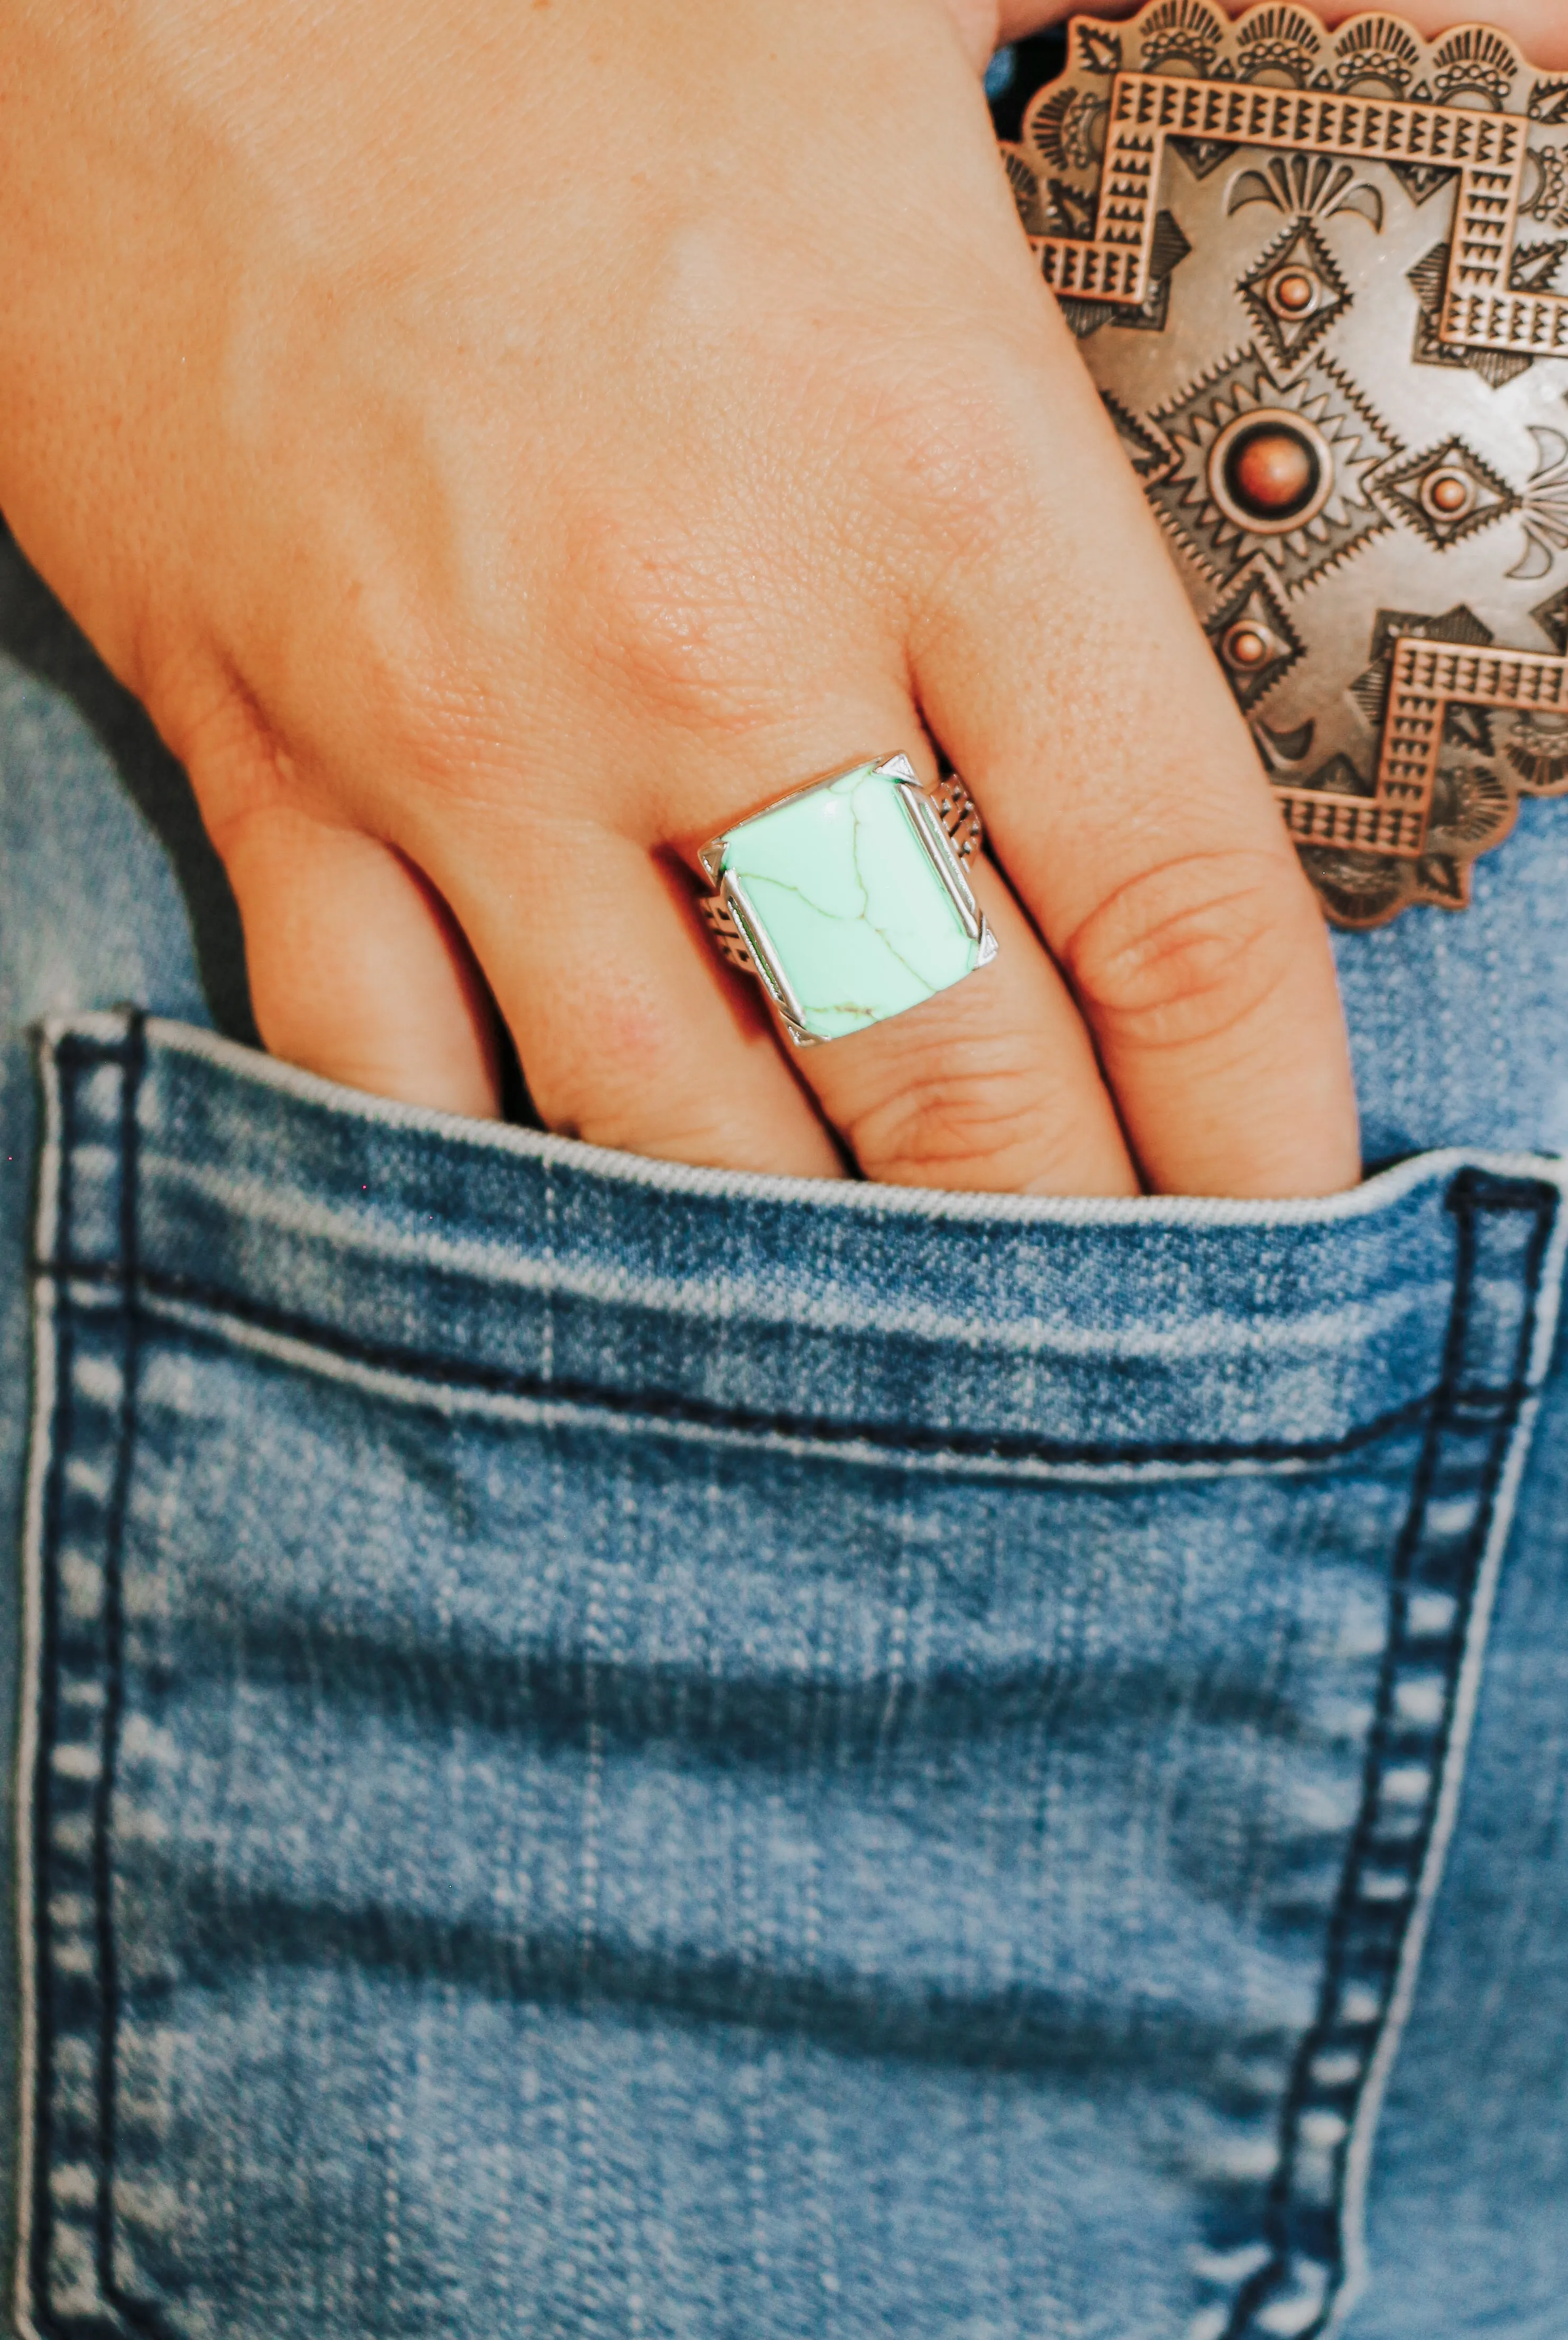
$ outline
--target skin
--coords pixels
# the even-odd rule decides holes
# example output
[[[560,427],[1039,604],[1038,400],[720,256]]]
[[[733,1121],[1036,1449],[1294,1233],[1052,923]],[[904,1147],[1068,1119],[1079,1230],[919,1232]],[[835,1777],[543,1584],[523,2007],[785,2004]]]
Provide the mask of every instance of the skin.
[[[996,42],[1045,17],[964,0],[332,0],[1,1],[7,59],[0,249],[0,500],[21,543],[184,760],[241,907],[259,1028],[279,1056],[361,1088],[472,1115],[496,1112],[498,1014],[546,1123],[598,1143],[695,1164],[1036,1193],[1326,1194],[1357,1176],[1355,1102],[1326,938],[1241,723],[1012,214],[974,71]],[[891,1023],[789,1060],[749,987],[717,963],[694,913],[694,846],[809,777],[904,746],[934,774],[933,737],[964,772],[987,817],[993,858],[978,884],[1003,947],[993,967]],[[1568,48],[1543,9],[1509,13],[1542,64]]]

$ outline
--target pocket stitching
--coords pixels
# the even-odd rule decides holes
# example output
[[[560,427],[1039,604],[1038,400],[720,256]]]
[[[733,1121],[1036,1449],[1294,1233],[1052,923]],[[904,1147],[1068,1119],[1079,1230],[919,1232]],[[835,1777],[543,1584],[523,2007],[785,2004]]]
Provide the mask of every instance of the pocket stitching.
[[[122,1048],[84,1048],[83,1064],[120,1069],[117,1244],[125,1267],[117,1317],[118,1353],[96,1356],[91,1388],[80,1369],[75,1319],[68,1309],[53,1311],[53,1438],[40,1525],[42,1550],[29,1555],[29,1601],[40,1609],[36,1681],[23,1684],[23,1696],[38,1712],[32,1776],[19,1779],[22,1825],[30,1830],[34,1907],[21,1909],[28,1991],[23,2018],[31,2088],[17,2240],[17,2319],[27,2333],[83,2329],[82,2307],[57,2310],[53,2295],[56,2266],[81,2276],[90,2264],[97,2296],[85,2319],[88,2329],[106,2307],[124,2330],[169,2340],[157,2315],[121,2295],[114,2266],[118,1980],[112,1892],[112,1810],[124,1686],[120,1560],[135,1441],[137,1100],[145,1064],[143,1019],[135,1017]],[[101,1519],[102,1649],[77,1678],[102,1683],[102,1714],[85,1740],[60,1737],[58,1676],[71,1671],[62,1657],[61,1588],[66,1457],[80,1453],[82,1419],[90,1407],[102,1417],[97,1440],[112,1455],[106,1491],[93,1499]],[[59,1137],[55,1225],[68,1254],[74,1211],[75,1095],[73,1082],[58,1078],[50,1102]],[[92,2075],[93,2133],[84,2137],[74,2093],[59,2087],[59,2047],[73,2036]],[[72,1863],[71,1882],[87,1889],[72,1896],[59,1892],[63,1832],[55,1798],[69,1805],[68,1824],[86,1837],[90,1851]],[[56,2021],[55,1984],[70,1972],[93,1978],[90,1988],[57,1997],[84,2000],[75,2022]],[[74,2198],[68,2206],[87,2216],[68,2219],[52,2182],[68,2173],[91,2182],[91,2203]],[[87,1913],[62,1919],[54,1939],[50,1927],[61,1906]],[[62,2131],[78,2146],[69,2163],[61,2150]]]
[[[1427,1441],[1394,1566],[1405,1562],[1406,1591],[1416,1563],[1445,1436],[1486,1415],[1490,1433],[1466,1542],[1467,1598],[1449,1655],[1443,1710],[1434,1739],[1434,1801],[1414,1860],[1428,1906],[1437,1881],[1431,1862],[1439,1797],[1451,1785],[1454,1757],[1464,1760],[1455,1722],[1462,1672],[1474,1660],[1481,1574],[1499,1517],[1497,1494],[1527,1421],[1531,1358],[1536,1314],[1559,1196],[1550,1183],[1462,1170],[1449,1187],[1461,1244],[1442,1380],[1436,1390],[1390,1423],[1360,1426],[1346,1438],[1284,1451],[1237,1446],[1105,1449],[1037,1441],[966,1440],[933,1433],[896,1433],[898,1445],[956,1453],[1022,1446],[1035,1459],[1148,1461],[1159,1459],[1231,1460],[1265,1452],[1278,1459],[1322,1459],[1384,1433],[1400,1420],[1427,1417]],[[64,1059],[60,1089],[59,1235],[58,1258],[40,1264],[41,1293],[66,1278],[117,1288],[120,1384],[114,1406],[114,1471],[104,1512],[105,1577],[118,1579],[113,1563],[124,1529],[129,1469],[135,1444],[135,1371],[144,1298],[155,1294],[159,1283],[138,1265],[136,1218],[136,1100],[146,1061],[138,1018],[122,1048],[88,1045]],[[95,2041],[102,2140],[90,2242],[103,2300],[116,2311],[124,2325],[159,2340],[166,2330],[152,2306],[126,2298],[115,2285],[114,2261],[115,1956],[108,1875],[120,1679],[117,1617],[111,1603],[104,1619],[103,1760],[94,1789],[95,1948],[102,2010]],[[113,1062],[123,1075],[118,1116],[120,1135],[119,1263],[72,1262],[74,1090],[71,1073]],[[1523,1211],[1533,1215],[1534,1231],[1520,1281],[1524,1304],[1513,1352],[1514,1370],[1500,1388],[1467,1383],[1463,1375],[1476,1282],[1475,1228],[1486,1217],[1504,1221]],[[1292,2282],[1290,2183],[1298,2166],[1301,2121],[1315,2108],[1305,2079],[1331,2028],[1330,1996],[1342,1976],[1325,1972],[1318,2018],[1304,2038],[1282,2124],[1282,2169],[1287,2176],[1268,2235],[1269,2261],[1238,2288],[1222,2329],[1230,2340],[1263,2340],[1261,2315]],[[1358,2136],[1375,2117],[1379,2057],[1384,2077],[1397,2034],[1393,1978],[1386,2002],[1369,2039],[1355,2093],[1356,2108],[1340,2153],[1334,2200],[1334,2258],[1325,2266],[1324,2307],[1315,2321],[1296,2327],[1301,2340],[1337,2324],[1349,2308],[1357,2275],[1354,2160]],[[52,1462],[51,1516],[45,1537],[52,1562],[59,1561],[59,1473],[74,1444],[79,1394],[71,1371],[76,1314],[66,1305],[55,1353],[55,1422],[60,1431]],[[35,2094],[31,2295],[35,2307],[49,2299],[48,2236],[57,2213],[48,2185],[53,2144],[46,2104]],[[797,1427],[789,1416],[699,1407],[685,1400],[659,1404],[595,1389],[581,1393],[584,1402],[607,1408],[788,1433]],[[1374,1833],[1385,1749],[1375,1730],[1369,1746],[1363,1809],[1346,1858],[1342,1900],[1349,1894]],[[807,1425],[805,1433],[829,1444],[850,1439],[893,1443],[886,1427]],[[50,1944],[45,1938],[52,1894],[45,1889],[32,1911],[37,1973],[48,1971]],[[539,1377],[506,1376],[523,1394],[571,1402],[573,1392]],[[51,1852],[44,1839],[43,1779],[34,1814],[39,1880],[48,1879]],[[426,1360],[422,1378],[482,1387],[476,1377]],[[1379,1700],[1390,1698],[1398,1660],[1396,1636],[1391,1635]],[[257,1309],[257,1323],[288,1324],[281,1313]],[[1398,1935],[1397,1962],[1412,1931],[1413,1910]],[[55,2325],[50,2308],[47,2330],[80,2329],[69,2310],[66,2325]],[[323,1349],[332,1344],[313,1326],[304,1335]],[[29,1688],[40,1701],[47,1695],[42,1681]]]
[[[1390,1626],[1365,1761],[1363,1795],[1329,1928],[1317,2012],[1298,2047],[1281,2117],[1279,2160],[1261,2241],[1267,2256],[1208,2325],[1215,2340],[1317,2339],[1341,2327],[1365,2282],[1365,2194],[1380,2104],[1411,2002],[1454,1820],[1492,1601],[1512,1509],[1501,1497],[1532,1425],[1527,1375],[1535,1344],[1544,1275],[1561,1197],[1549,1184],[1464,1170],[1449,1187],[1458,1254],[1444,1365],[1389,1576]],[[1442,1697],[1422,1739],[1409,1716],[1402,1751],[1406,1770],[1428,1774],[1419,1822],[1402,1856],[1408,1876],[1403,1923],[1386,1928],[1392,1801],[1389,1792],[1400,1683],[1429,1687],[1434,1664],[1411,1627],[1413,1599],[1446,1595],[1439,1578],[1456,1573],[1461,1577],[1454,1621],[1443,1649]],[[1500,1392],[1464,1378],[1480,1272],[1478,1225],[1522,1212],[1532,1221],[1518,1276],[1522,1302],[1513,1348],[1516,1370]],[[1444,1449],[1482,1423],[1489,1431],[1484,1457],[1472,1473],[1470,1516],[1457,1556],[1434,1516],[1451,1468]],[[1321,2174],[1325,2153],[1310,2138],[1315,2116],[1344,2125],[1331,2153],[1332,2182],[1326,2210],[1310,2198],[1302,2172]],[[1348,2032],[1359,2036],[1355,2077],[1329,2085],[1314,2070]],[[1382,2000],[1370,2022],[1346,2019],[1354,1993],[1381,1967]],[[1353,1972],[1358,1928],[1363,1948],[1359,1982]],[[1369,1952],[1381,1933],[1386,1938],[1374,1966]],[[1278,2320],[1295,2303],[1302,2320]]]

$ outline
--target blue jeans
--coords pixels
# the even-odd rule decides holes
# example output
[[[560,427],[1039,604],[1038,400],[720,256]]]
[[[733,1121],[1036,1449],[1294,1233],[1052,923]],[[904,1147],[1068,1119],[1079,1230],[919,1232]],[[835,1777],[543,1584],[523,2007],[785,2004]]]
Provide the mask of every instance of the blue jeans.
[[[1199,2340],[1561,2338],[1568,2288],[1568,1401],[1555,1341],[1563,1267],[1568,807],[1531,803],[1459,918],[1427,910],[1338,945],[1375,1175],[1327,1205],[1037,1204],[687,1172],[380,1105],[281,1069],[247,1047],[233,916],[178,774],[8,546],[0,556],[1,1489],[17,1561],[0,1650],[0,1703],[19,1755],[4,1849],[19,1921],[0,1945],[1,2147],[20,2330],[73,2340],[490,2340],[495,2334],[705,2340]]]

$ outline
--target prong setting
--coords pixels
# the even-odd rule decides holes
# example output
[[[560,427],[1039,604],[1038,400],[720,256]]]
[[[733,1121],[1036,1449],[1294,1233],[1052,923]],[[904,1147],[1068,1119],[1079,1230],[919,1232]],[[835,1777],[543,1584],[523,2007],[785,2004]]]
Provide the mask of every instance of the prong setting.
[[[976,900],[964,864],[980,842],[980,820],[959,780],[949,773],[928,794],[909,757],[900,754],[858,764],[787,795],[704,844],[695,857],[713,892],[702,906],[716,945],[729,963],[758,979],[792,1046],[808,1046],[861,1029],[919,1003],[994,959],[997,942]]]

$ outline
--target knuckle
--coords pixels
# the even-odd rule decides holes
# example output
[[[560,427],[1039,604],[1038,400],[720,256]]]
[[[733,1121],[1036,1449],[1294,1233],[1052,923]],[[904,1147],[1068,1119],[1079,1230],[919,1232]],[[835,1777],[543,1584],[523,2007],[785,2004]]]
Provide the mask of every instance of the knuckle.
[[[356,712],[359,738],[352,739],[335,719],[327,741],[332,769],[366,808],[385,804],[386,795],[376,772],[406,774],[435,800],[464,804],[483,794],[497,776],[511,775],[517,763],[516,689],[481,630],[444,617],[434,598],[400,581],[383,583],[373,595],[347,596],[330,641],[345,705]],[[290,704],[299,701],[298,689],[290,689]]]
[[[950,355],[920,367],[913,380],[883,396],[874,440],[888,500],[898,512],[913,513],[926,546],[960,564],[987,561],[1038,508],[1037,468],[1024,420],[1038,399],[1037,381],[1020,357],[1002,346],[954,360]]]
[[[1042,1069],[1022,1049],[1014,1056],[944,1066],[905,1081],[851,1116],[844,1131],[862,1171],[885,1184],[1000,1189],[1025,1183],[1055,1154],[1059,1139],[1047,1109]]]
[[[259,824],[273,825],[301,812],[304,799],[296,764],[252,694],[233,674],[213,668],[178,689],[158,710],[159,729],[189,773],[213,847],[226,861]]]
[[[642,712],[677,727],[722,733],[746,730],[779,695],[778,659],[769,649],[770,628],[759,610],[739,529],[682,525],[661,515],[600,513],[584,526],[566,571],[572,580],[573,603],[565,621],[585,668]]]
[[[1006,539],[1019,510],[1027,501],[1026,469],[1018,449],[998,424],[982,392],[952,391],[928,404],[907,424],[902,470],[929,545],[957,561],[985,561]]]
[[[611,1074],[600,1083],[568,1076],[544,1079],[531,1077],[530,1098],[547,1127],[555,1134],[612,1150],[657,1159],[701,1164],[725,1164],[734,1156],[736,1132],[721,1103],[685,1094],[663,1095],[639,1086],[634,1079]]]
[[[1301,914],[1275,855],[1238,850],[1170,862],[1126,882],[1093,911],[1062,950],[1062,960],[1076,995],[1106,1046],[1160,1051],[1220,1041],[1256,1014],[1287,981],[1303,943]]]

